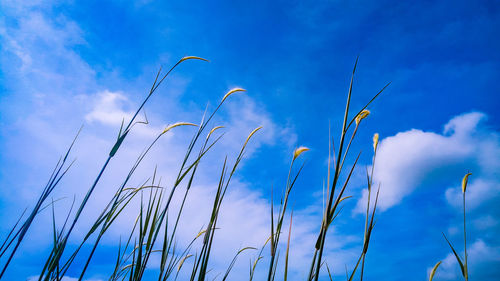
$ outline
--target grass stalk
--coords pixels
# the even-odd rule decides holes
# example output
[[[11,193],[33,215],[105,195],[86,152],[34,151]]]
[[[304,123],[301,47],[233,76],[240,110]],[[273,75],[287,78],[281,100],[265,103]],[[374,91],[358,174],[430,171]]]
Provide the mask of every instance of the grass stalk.
[[[466,207],[465,202],[466,194],[466,190],[468,182],[468,179],[471,174],[472,173],[468,173],[463,177],[462,182],[462,189],[463,211],[463,221],[464,243],[464,258],[462,262],[462,260],[450,241],[449,241],[444,233],[442,233],[451,250],[455,257],[460,268],[465,281],[468,281],[469,278],[468,273],[468,264],[467,249],[466,226]]]

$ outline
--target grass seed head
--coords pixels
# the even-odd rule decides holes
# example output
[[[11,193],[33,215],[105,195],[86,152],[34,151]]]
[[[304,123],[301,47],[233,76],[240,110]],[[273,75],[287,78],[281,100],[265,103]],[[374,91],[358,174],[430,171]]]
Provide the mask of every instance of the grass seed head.
[[[370,113],[370,111],[366,109],[362,111],[357,115],[355,121],[357,126],[361,121],[361,120],[367,117]]]
[[[430,274],[429,281],[432,281],[436,272],[437,269],[442,262],[443,261],[438,261],[440,262],[436,263],[432,270]]]
[[[462,181],[462,189],[463,193],[465,193],[468,181],[468,177],[472,174],[471,173],[467,173],[464,177]]]
[[[252,136],[259,130],[263,128],[264,127],[260,126],[258,127],[251,132],[248,136],[244,144],[244,148],[245,147]]]
[[[176,123],[175,123],[166,127],[162,132],[161,134],[164,134],[170,130],[176,127],[181,126],[199,126],[197,125],[192,123],[184,122],[178,122]]]
[[[294,160],[301,154],[306,151],[310,150],[309,148],[302,146],[296,149],[295,150],[293,154],[293,158]]]
[[[212,129],[211,130],[207,136],[207,139],[210,138],[211,134],[217,130],[217,129],[224,128],[224,126],[217,126]]]
[[[179,262],[177,271],[180,271],[185,261],[192,256],[194,255],[191,254],[187,254],[189,255],[184,256],[180,262]]]
[[[179,64],[180,63],[186,60],[194,59],[201,60],[209,62],[209,60],[199,57],[195,56],[186,56],[182,58],[179,60]]]
[[[373,147],[375,152],[378,146],[379,138],[379,134],[377,133],[375,133],[373,137]]]
[[[225,100],[225,99],[234,93],[239,92],[244,92],[247,90],[240,88],[234,88],[232,89],[225,94],[221,102],[222,104]]]

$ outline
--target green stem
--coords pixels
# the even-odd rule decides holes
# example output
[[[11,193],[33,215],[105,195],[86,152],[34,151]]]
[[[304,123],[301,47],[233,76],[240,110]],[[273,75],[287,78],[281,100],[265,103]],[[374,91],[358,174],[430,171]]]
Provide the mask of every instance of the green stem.
[[[464,230],[464,251],[465,255],[464,260],[465,278],[466,281],[468,281],[468,273],[467,256],[466,231],[466,222],[465,203],[465,192],[463,192],[463,212]]]

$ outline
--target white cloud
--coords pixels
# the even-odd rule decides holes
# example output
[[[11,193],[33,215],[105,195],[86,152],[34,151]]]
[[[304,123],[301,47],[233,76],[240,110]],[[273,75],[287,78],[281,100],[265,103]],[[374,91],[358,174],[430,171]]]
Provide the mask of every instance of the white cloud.
[[[129,102],[125,95],[122,93],[115,93],[107,90],[102,92],[97,93],[98,98],[92,111],[85,115],[85,119],[90,122],[97,121],[107,125],[121,126],[122,120],[129,121],[133,115],[133,111],[127,111],[123,110],[122,105],[125,102]]]
[[[95,122],[105,125],[114,130],[120,127],[123,121],[123,126],[126,126],[136,112],[131,109],[138,106],[131,102],[125,94],[121,92],[112,92],[108,90],[104,90],[93,95],[80,97],[83,99],[92,100],[92,109],[84,117],[87,122],[91,124]],[[135,119],[134,134],[139,136],[152,138],[158,135],[166,126],[155,126],[152,124],[143,124],[149,121],[143,110]]]
[[[384,138],[380,143],[375,166],[375,182],[381,183],[379,206],[382,211],[400,203],[406,197],[428,180],[452,180],[447,185],[458,184],[446,192],[446,197],[451,203],[456,201],[456,193],[460,190],[459,186],[461,178],[467,171],[471,171],[476,177],[471,177],[470,185],[468,191],[472,207],[476,206],[489,197],[498,193],[500,179],[494,173],[500,165],[500,146],[498,134],[485,128],[480,123],[487,118],[483,113],[471,112],[454,117],[445,126],[442,134],[414,129]],[[361,211],[365,205],[367,194],[364,190],[363,195],[357,206],[357,211]],[[448,177],[450,173],[454,177]]]

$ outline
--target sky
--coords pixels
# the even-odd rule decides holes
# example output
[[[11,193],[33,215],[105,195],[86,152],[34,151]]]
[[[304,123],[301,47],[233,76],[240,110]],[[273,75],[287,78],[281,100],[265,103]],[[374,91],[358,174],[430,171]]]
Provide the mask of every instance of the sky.
[[[264,126],[252,139],[222,205],[222,211],[211,262],[212,278],[226,269],[237,250],[247,246],[261,248],[270,232],[271,189],[275,205],[285,184],[294,149],[300,146],[311,148],[297,159],[293,171],[305,164],[289,199],[293,213],[290,256],[291,280],[305,280],[321,221],[324,183],[327,176],[329,133],[338,142],[350,78],[358,56],[351,103],[352,116],[390,81],[390,85],[369,107],[370,115],[362,121],[345,164],[350,168],[358,152],[362,153],[346,192],[350,197],[330,230],[324,256],[336,279],[344,278],[346,266],[351,271],[362,248],[366,194],[366,168],[372,167],[372,134],[381,134],[374,170],[374,183],[381,188],[376,223],[366,261],[365,280],[425,280],[436,261],[443,261],[433,280],[460,280],[460,270],[442,234],[451,240],[459,252],[463,252],[461,177],[471,171],[467,192],[467,234],[470,280],[497,280],[500,275],[500,117],[500,52],[500,6],[497,1],[228,1],[17,1],[1,0],[0,9],[0,237],[4,237],[25,208],[31,210],[54,166],[83,124],[70,159],[77,159],[53,195],[58,224],[64,220],[73,198],[79,203],[95,178],[117,136],[122,120],[129,120],[146,95],[159,68],[168,69],[185,55],[204,57],[210,61],[189,60],[178,66],[146,104],[145,110],[149,125],[136,125],[102,177],[70,239],[70,247],[74,247],[118,187],[137,157],[165,126],[179,121],[199,123],[206,109],[210,113],[228,90],[238,86],[248,91],[229,96],[210,126],[222,125],[222,139],[201,163],[178,234],[179,244],[192,239],[207,222],[225,155],[233,163],[241,146],[253,128]],[[155,168],[167,188],[171,186],[194,128],[180,127],[162,137],[135,174],[129,185],[138,186],[152,176]],[[30,280],[38,276],[51,247],[51,213],[47,210],[39,214],[5,275],[5,280]],[[139,204],[134,202],[106,234],[89,268],[86,280],[108,280],[119,238],[130,231]],[[247,280],[249,261],[257,256],[257,251],[246,251],[239,258],[229,280]],[[64,280],[76,280],[83,265],[78,258]],[[153,257],[148,277],[154,276],[159,260]],[[174,196],[174,208],[178,208],[180,197]],[[259,274],[264,273],[265,264],[260,265]]]

